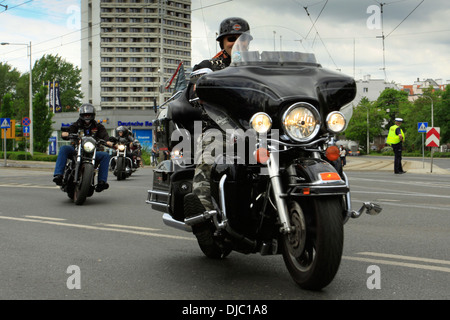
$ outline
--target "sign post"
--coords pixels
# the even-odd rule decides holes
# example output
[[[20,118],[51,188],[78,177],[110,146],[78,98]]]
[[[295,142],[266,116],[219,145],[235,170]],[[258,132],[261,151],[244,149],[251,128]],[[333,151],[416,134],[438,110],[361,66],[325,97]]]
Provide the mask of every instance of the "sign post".
[[[424,161],[424,133],[428,132],[427,131],[428,123],[426,122],[419,122],[418,125],[418,133],[422,133],[422,145],[423,163],[423,168],[425,168]]]
[[[26,117],[24,117],[23,119],[22,117],[23,132],[23,136],[25,140],[25,149],[27,145],[27,138],[25,138],[30,136],[30,126],[31,122],[30,118]],[[25,151],[25,160],[27,160],[27,154]],[[25,129],[26,128],[28,129]],[[30,146],[31,148],[31,145]]]
[[[433,152],[435,147],[439,147],[440,133],[440,127],[432,127],[427,129],[426,138],[426,145],[427,147],[431,147],[431,167],[430,172],[432,172],[433,162]]]
[[[6,140],[7,133],[7,129],[11,127],[11,125],[10,118],[0,118],[0,129],[3,129],[4,131],[4,154],[5,168],[7,165],[7,153],[6,146],[7,138]]]

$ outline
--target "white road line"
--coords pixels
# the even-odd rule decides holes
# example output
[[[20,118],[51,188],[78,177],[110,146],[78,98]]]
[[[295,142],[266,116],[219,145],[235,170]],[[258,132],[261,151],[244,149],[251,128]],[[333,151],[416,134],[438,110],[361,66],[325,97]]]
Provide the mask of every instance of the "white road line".
[[[166,238],[182,240],[187,240],[196,241],[196,239],[192,237],[193,238],[163,234],[159,234],[155,233],[123,229],[113,228],[99,227],[87,225],[75,224],[65,223],[53,221],[38,220],[26,218],[10,217],[4,216],[0,216],[0,219],[17,221],[28,222],[32,222],[46,224],[56,225],[68,227],[72,227],[84,229],[95,230],[108,231],[112,231],[140,235],[145,236]]]
[[[411,256],[407,256],[391,254],[382,253],[370,252],[360,252],[357,254],[366,255],[379,257],[388,258],[399,259],[403,260],[416,261],[439,264],[445,264],[450,265],[450,261],[426,258],[415,257]]]
[[[114,224],[110,224],[98,223],[95,225],[99,225],[107,227],[114,227],[128,229],[132,229],[146,231],[161,231],[161,229],[149,228],[134,226],[120,225]]]
[[[49,220],[60,221],[64,221],[67,219],[56,218],[50,217],[38,216],[34,216],[26,215],[24,216],[28,218],[38,219]]]
[[[4,187],[21,188],[35,188],[52,189],[58,189],[61,187],[56,186],[52,186],[34,185],[26,185],[22,184],[18,185],[8,184],[0,184],[0,187]]]
[[[373,264],[381,264],[398,266],[412,268],[427,270],[438,271],[450,273],[450,268],[441,266],[429,265],[414,263],[400,261],[388,260],[376,259],[360,257],[346,256],[342,256],[343,259],[356,261],[365,262]],[[389,258],[401,260],[422,262],[438,264],[450,265],[450,261],[444,260],[433,259],[417,257],[381,253],[369,252],[360,252],[356,254],[385,258]]]

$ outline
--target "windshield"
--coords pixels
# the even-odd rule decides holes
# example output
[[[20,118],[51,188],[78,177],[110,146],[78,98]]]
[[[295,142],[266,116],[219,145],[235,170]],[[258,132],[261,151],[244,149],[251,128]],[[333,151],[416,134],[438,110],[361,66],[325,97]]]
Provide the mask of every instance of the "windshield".
[[[300,51],[300,40],[290,39],[292,40],[285,39],[280,41],[278,46],[275,39],[270,39],[265,35],[258,37],[252,33],[247,32],[240,35],[233,46],[231,57],[232,63],[235,66],[244,64],[265,63],[279,64],[290,63],[308,63],[317,64],[317,62],[314,54],[312,53]]]
[[[307,44],[303,42],[302,37],[298,32],[288,28],[277,26],[272,26],[268,27],[257,27],[240,35],[233,46],[231,56],[231,66],[234,67],[245,65],[262,65],[266,66],[273,65],[281,66],[286,65],[290,65],[307,64],[319,67],[321,66],[316,59],[316,55],[312,52],[312,48],[307,48]],[[340,110],[346,118],[347,122],[351,119],[353,111],[352,103],[342,106]]]

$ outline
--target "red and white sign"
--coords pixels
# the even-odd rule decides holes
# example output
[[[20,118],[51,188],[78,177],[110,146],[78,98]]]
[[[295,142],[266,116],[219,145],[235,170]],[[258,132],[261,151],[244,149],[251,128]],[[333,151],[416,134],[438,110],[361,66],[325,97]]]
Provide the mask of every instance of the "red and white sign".
[[[440,133],[440,128],[438,127],[429,127],[427,128],[426,137],[426,147],[439,147]]]

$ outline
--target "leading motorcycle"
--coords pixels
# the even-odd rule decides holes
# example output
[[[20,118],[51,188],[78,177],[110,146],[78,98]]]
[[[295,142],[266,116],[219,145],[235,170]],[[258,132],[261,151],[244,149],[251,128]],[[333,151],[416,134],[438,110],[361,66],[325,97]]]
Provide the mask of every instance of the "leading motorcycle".
[[[70,133],[66,140],[71,140],[71,141],[75,148],[75,154],[67,159],[63,175],[63,180],[60,189],[64,192],[66,192],[69,198],[77,205],[83,205],[87,198],[93,196],[95,189],[95,178],[98,165],[95,161],[96,152],[99,146],[106,146],[106,141],[99,139],[97,142],[93,137],[84,135],[82,131],[78,133]],[[67,128],[61,128],[61,131],[67,131]]]
[[[356,218],[365,213],[376,215],[383,210],[377,203],[364,202],[359,210],[352,210],[349,180],[340,164],[336,138],[347,127],[352,108],[350,104],[356,96],[356,87],[354,79],[343,74],[325,69],[316,60],[314,54],[291,51],[257,50],[249,50],[250,35],[242,34],[233,46],[232,63],[228,68],[215,72],[203,69],[193,72],[191,78],[197,97],[192,99],[189,89],[178,93],[159,110],[156,124],[167,128],[165,134],[157,136],[158,145],[167,145],[171,151],[172,159],[161,162],[153,171],[153,184],[148,193],[146,202],[154,209],[163,212],[163,222],[169,226],[190,232],[197,226],[207,224],[207,230],[197,237],[198,244],[205,255],[211,258],[223,258],[234,251],[246,254],[257,253],[264,255],[281,254],[292,279],[303,289],[320,290],[333,280],[339,268],[343,250],[344,236],[344,224],[351,218]],[[214,139],[224,139],[224,150],[215,151],[217,156],[211,171],[210,185],[214,209],[186,217],[185,209],[201,208],[191,197],[193,176],[196,164],[193,160],[198,140],[205,136],[202,123],[209,121]]]

